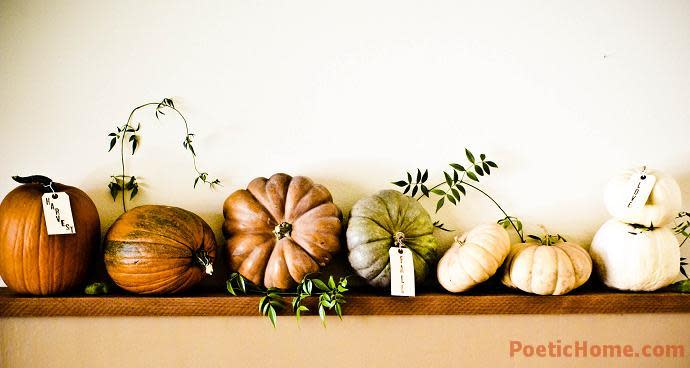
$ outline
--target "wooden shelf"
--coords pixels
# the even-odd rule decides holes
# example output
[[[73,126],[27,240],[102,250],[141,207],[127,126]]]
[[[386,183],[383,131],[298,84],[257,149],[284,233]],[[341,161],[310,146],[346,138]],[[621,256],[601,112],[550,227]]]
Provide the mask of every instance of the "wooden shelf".
[[[345,315],[466,315],[489,314],[571,314],[690,313],[690,294],[666,292],[644,293],[630,293],[587,290],[563,296],[538,296],[508,291],[490,293],[457,295],[442,293],[425,293],[413,298],[395,297],[362,293],[348,295],[344,311]],[[227,294],[216,293],[150,297],[127,294],[103,296],[85,296],[81,295],[40,297],[17,295],[4,288],[0,288],[0,317],[99,316],[257,316],[259,297],[255,296],[234,297]]]

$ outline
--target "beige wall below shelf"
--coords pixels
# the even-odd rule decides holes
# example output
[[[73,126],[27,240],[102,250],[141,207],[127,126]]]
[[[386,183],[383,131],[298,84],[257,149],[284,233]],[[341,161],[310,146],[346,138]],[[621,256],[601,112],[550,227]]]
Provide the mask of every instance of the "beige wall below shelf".
[[[14,318],[0,319],[0,368],[30,367],[205,367],[296,367],[300,366],[347,367],[513,367],[541,367],[555,365],[562,367],[600,367],[623,366],[690,367],[690,314],[628,314],[622,315],[536,315],[436,316],[346,316],[342,322],[330,316],[326,330],[315,317],[304,318],[299,329],[292,317],[279,317],[277,330],[272,328],[265,317],[154,317],[76,318],[72,317]],[[510,340],[521,341],[525,344],[546,344],[560,340],[563,345],[585,340],[589,344],[630,344],[640,352],[644,344],[685,345],[685,358],[537,358],[509,358]]]

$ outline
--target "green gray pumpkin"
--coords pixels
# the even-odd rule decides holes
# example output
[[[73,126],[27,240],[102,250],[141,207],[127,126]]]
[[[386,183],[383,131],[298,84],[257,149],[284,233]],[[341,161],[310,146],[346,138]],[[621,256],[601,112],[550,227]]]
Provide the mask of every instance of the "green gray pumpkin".
[[[390,287],[390,276],[389,248],[396,246],[395,239],[396,234],[404,236],[404,245],[412,251],[416,284],[423,282],[430,270],[438,261],[440,252],[438,242],[432,234],[434,229],[430,216],[416,200],[397,191],[391,190],[384,190],[360,200],[353,206],[346,234],[349,253],[349,261],[355,271],[371,285],[377,287]]]

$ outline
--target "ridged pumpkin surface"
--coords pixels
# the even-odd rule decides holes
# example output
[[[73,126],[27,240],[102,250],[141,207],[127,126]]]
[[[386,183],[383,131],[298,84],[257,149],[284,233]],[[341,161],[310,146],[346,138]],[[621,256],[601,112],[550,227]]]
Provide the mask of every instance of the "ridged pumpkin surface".
[[[354,270],[370,284],[377,287],[390,287],[390,272],[389,249],[395,245],[396,234],[400,234],[404,239],[405,246],[411,250],[412,254],[416,282],[421,283],[426,277],[429,271],[436,263],[439,257],[438,250],[439,246],[436,239],[433,235],[434,227],[429,215],[423,207],[417,201],[394,190],[384,190],[360,200],[353,206],[346,235],[349,252],[349,260]]]
[[[0,206],[0,275],[9,288],[19,293],[46,295],[66,292],[78,286],[84,282],[98,248],[100,237],[100,221],[96,207],[86,193],[74,187],[53,183],[53,188],[58,192],[66,192],[69,196],[76,234],[48,235],[42,205],[42,195],[51,191],[40,184],[27,184],[17,187],[7,195]]]
[[[275,174],[268,179],[261,177],[251,181],[246,190],[239,190],[233,193],[226,199],[223,209],[225,220],[223,229],[227,242],[228,255],[231,269],[238,272],[255,284],[285,289],[302,280],[306,274],[316,272],[331,261],[334,254],[340,249],[341,213],[332,200],[331,194],[324,186],[313,183],[309,178],[300,176],[292,177],[286,174]]]
[[[105,262],[108,273],[117,285],[128,291],[144,294],[164,294],[181,292],[197,284],[206,274],[205,270],[196,258],[201,250],[205,250],[212,265],[216,252],[216,243],[214,235],[209,225],[194,213],[176,207],[152,205],[147,205],[134,208],[120,216],[107,232],[105,242]]]

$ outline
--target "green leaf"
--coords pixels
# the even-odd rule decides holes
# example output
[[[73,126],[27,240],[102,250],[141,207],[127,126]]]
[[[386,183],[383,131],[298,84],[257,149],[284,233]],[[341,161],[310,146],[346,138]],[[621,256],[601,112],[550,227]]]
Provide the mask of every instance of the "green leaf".
[[[232,285],[232,279],[226,281],[226,288],[228,292],[234,296],[237,296],[235,291]]]
[[[238,274],[238,285],[241,291],[246,294],[246,285],[244,277],[240,274]]]
[[[131,135],[129,139],[129,140],[132,144],[132,154],[133,156],[138,146],[139,141],[139,137],[136,135]]]
[[[486,161],[486,164],[491,167],[496,168],[498,167],[497,164],[496,164],[492,161]]]
[[[131,200],[138,194],[139,188],[138,190],[139,186],[137,185],[135,185],[131,191],[130,196],[130,200]]]
[[[136,178],[133,176],[132,175],[126,184],[125,187],[128,191],[129,190],[133,189],[135,182]]]
[[[453,204],[455,205],[456,204],[456,200],[454,198],[451,194],[447,194],[446,198]]]
[[[480,153],[480,160],[483,161],[486,159],[486,155],[482,153],[481,155]]]
[[[335,311],[340,320],[342,320],[342,308],[340,304],[336,304],[335,307]]]
[[[408,185],[403,192],[403,194],[405,194],[410,190],[411,186],[409,185]]]
[[[407,182],[402,180],[399,181],[393,182],[391,183],[394,185],[395,185],[399,187],[403,187],[407,185]]]
[[[416,177],[416,181],[417,183],[421,182],[422,174],[420,169],[418,167]]]
[[[276,328],[277,317],[276,310],[272,307],[274,306],[270,306],[268,310],[268,316],[271,323],[274,328]]]
[[[452,178],[451,177],[448,173],[444,171],[443,174],[444,172],[445,179],[448,186],[452,186],[453,184]]]
[[[328,281],[328,285],[331,290],[334,289],[335,289],[336,285],[333,276],[330,276]]]
[[[451,190],[454,197],[457,201],[460,201],[460,194],[457,189],[453,188]]]
[[[438,189],[434,189],[432,190],[431,191],[431,192],[437,195],[444,196],[445,194],[446,193],[442,190]]]
[[[312,279],[313,284],[319,289],[323,291],[327,291],[329,290],[325,283],[319,279]]]
[[[109,182],[108,188],[110,189],[110,193],[114,201],[115,201],[119,192],[122,191],[122,187],[117,183],[115,182],[111,182],[110,184]]]
[[[474,168],[475,172],[481,176],[485,175],[484,174],[483,170],[482,169],[479,165],[475,165]]]
[[[113,137],[110,142],[108,153],[109,152],[112,150],[116,143],[117,139],[118,138]]]
[[[460,184],[458,183],[456,186],[457,189],[464,195],[466,195],[466,191],[464,187]]]
[[[267,296],[264,296],[260,299],[259,304],[259,311],[262,315],[266,315],[265,314],[263,310],[265,308],[263,308],[267,298]]]
[[[421,180],[423,183],[427,181],[428,177],[428,169],[425,169],[425,170],[422,176],[422,180]]]
[[[109,292],[109,286],[105,283],[100,282],[96,282],[88,285],[85,288],[84,293],[88,295],[97,295],[108,294]]]
[[[413,189],[410,196],[413,197],[415,197],[418,191],[418,187],[419,186],[415,185],[414,184]]]
[[[442,198],[438,200],[436,207],[436,212],[437,212],[443,207],[444,203],[444,198],[446,197],[442,197]]]
[[[464,172],[467,170],[461,165],[456,163],[453,163],[449,164],[452,168],[458,171]]]
[[[690,280],[684,280],[674,283],[671,287],[672,289],[676,291],[686,293],[690,293]]]
[[[409,172],[405,173],[407,174],[407,179],[408,183],[411,183],[412,181],[412,177],[410,173]]]
[[[427,187],[423,184],[420,187],[421,190],[423,195],[428,198],[429,196],[429,191]]]
[[[473,180],[479,182],[479,181],[477,177],[473,172],[469,171],[468,170],[467,175],[468,177]]]
[[[468,160],[473,164],[475,163],[475,158],[473,154],[466,148],[465,149],[465,153]]]
[[[320,305],[318,310],[319,316],[324,327],[326,326],[326,313],[323,305]]]
[[[313,284],[312,280],[306,280],[305,283],[305,292],[310,295],[311,295],[312,291],[312,288]]]
[[[459,179],[459,176],[457,171],[453,171],[453,183],[457,183]]]
[[[305,306],[304,305],[300,305],[295,312],[295,314],[298,324],[299,322],[301,317],[301,313],[303,312],[307,312],[308,310],[309,309]]]
[[[490,169],[489,165],[485,162],[483,164],[482,162],[482,166],[484,170],[487,175],[490,175]]]

